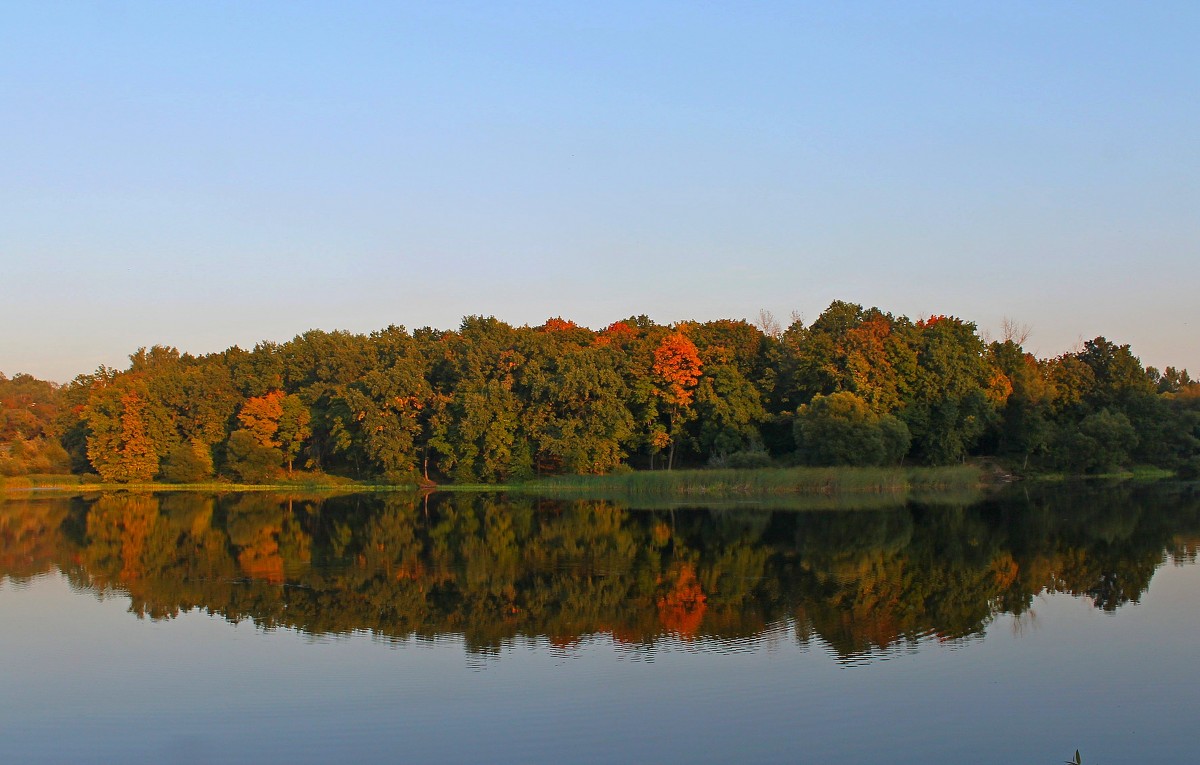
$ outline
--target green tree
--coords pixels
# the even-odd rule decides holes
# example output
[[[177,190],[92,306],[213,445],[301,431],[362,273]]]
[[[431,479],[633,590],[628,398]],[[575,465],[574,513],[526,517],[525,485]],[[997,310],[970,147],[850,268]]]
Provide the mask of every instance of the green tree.
[[[902,421],[891,415],[879,415],[872,411],[868,404],[852,392],[840,392],[824,396],[817,396],[810,403],[800,407],[795,420],[796,438],[800,457],[805,463],[815,465],[843,465],[864,466],[897,464],[908,451],[910,440],[908,429]]]
[[[992,343],[989,349],[990,362],[1012,389],[1001,410],[991,447],[996,454],[1019,457],[1027,467],[1030,457],[1043,456],[1048,449],[1053,428],[1050,419],[1052,390],[1041,364],[1012,340]]]
[[[286,462],[289,475],[292,473],[294,460],[299,456],[304,446],[312,434],[311,415],[308,407],[297,394],[289,394],[282,399],[277,431],[279,446]]]
[[[596,334],[593,342],[595,347],[609,350],[617,374],[624,384],[623,401],[633,420],[633,431],[623,446],[627,454],[644,453],[646,460],[645,465],[653,469],[655,461],[665,442],[665,430],[662,423],[665,404],[658,394],[654,371],[654,350],[670,330],[655,323],[646,316],[642,315],[615,322]]]
[[[568,323],[564,326],[548,322],[547,326],[526,336],[521,350],[526,362],[517,380],[517,391],[527,402],[522,429],[528,434],[536,452],[536,465],[539,471],[564,472],[580,474],[608,472],[621,463],[634,430],[634,420],[626,404],[627,388],[620,374],[619,351],[608,344],[595,345],[591,334]]]
[[[1084,417],[1078,424],[1067,423],[1062,425],[1055,444],[1056,459],[1059,464],[1075,472],[1111,472],[1125,465],[1138,440],[1137,434],[1124,412],[1102,409]]]
[[[764,402],[773,384],[755,384],[762,380],[766,363],[765,353],[766,338],[758,329],[745,322],[722,320],[703,324],[688,325],[689,337],[694,337],[700,357],[702,373],[695,391],[695,418],[689,426],[689,437],[703,455],[716,458],[762,446],[760,427],[768,418]]]
[[[1118,346],[1102,336],[1086,342],[1078,357],[1093,373],[1094,383],[1087,395],[1091,402],[1097,408],[1127,403],[1130,398],[1148,395],[1155,391],[1155,385],[1142,366],[1139,359],[1133,355],[1128,344]]]
[[[451,338],[446,348],[447,357],[440,383],[451,397],[430,443],[439,455],[439,469],[460,481],[498,481],[532,473],[532,454],[527,443],[514,451],[514,446],[523,435],[520,431],[524,403],[514,391],[516,376],[526,359],[515,348],[515,332],[510,326],[493,318],[466,317],[457,336]]]
[[[972,450],[986,431],[998,419],[998,411],[1005,403],[1011,387],[998,383],[974,324],[953,317],[933,316],[906,329],[911,338],[909,343],[916,351],[916,365],[907,384],[904,406],[899,415],[912,433],[914,454],[925,463],[944,464],[961,460]]]
[[[248,483],[262,483],[270,480],[278,475],[284,454],[276,447],[263,444],[255,433],[245,429],[238,429],[231,434],[226,445],[226,469],[233,477]]]

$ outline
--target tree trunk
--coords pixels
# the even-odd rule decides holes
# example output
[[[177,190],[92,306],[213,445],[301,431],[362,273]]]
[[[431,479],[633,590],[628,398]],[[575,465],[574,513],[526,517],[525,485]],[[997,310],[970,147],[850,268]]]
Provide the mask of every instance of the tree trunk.
[[[668,425],[669,445],[667,470],[672,471],[676,444],[676,435],[674,431],[674,423],[676,418],[674,406],[668,415]]]

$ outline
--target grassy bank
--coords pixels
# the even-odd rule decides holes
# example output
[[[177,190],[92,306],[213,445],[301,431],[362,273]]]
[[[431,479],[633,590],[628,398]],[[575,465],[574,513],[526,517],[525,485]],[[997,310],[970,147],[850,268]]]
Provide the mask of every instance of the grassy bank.
[[[977,496],[982,488],[1012,480],[1012,475],[994,465],[984,463],[941,467],[882,468],[816,467],[643,471],[594,476],[569,475],[548,477],[515,484],[441,484],[431,489],[441,492],[514,492],[559,497],[655,501],[675,505],[689,501],[737,503],[743,502],[796,504],[800,498],[826,498],[821,504],[860,504],[865,497],[876,496],[894,502],[911,499]],[[328,475],[297,473],[293,478],[265,484],[246,484],[222,481],[187,484],[156,483],[116,484],[96,481],[97,476],[51,475],[0,477],[0,502],[6,496],[69,495],[109,491],[230,493],[235,492],[298,491],[315,493],[414,492],[421,488],[414,484],[381,484]],[[1097,476],[1072,476],[1061,474],[1032,474],[1023,477],[1043,483],[1081,479],[1155,481],[1175,478],[1172,472],[1156,469],[1138,468],[1126,472]]]
[[[297,491],[320,493],[345,493],[375,491],[416,491],[416,485],[405,486],[368,484],[329,475],[302,475],[290,480],[283,480],[267,484],[249,484],[221,481],[185,484],[156,482],[134,483],[107,483],[87,480],[76,475],[33,475],[0,478],[0,501],[6,496],[35,494],[44,495],[72,495],[96,492],[127,491],[138,492],[194,492],[217,493],[242,492]]]
[[[814,467],[651,471],[594,476],[558,476],[527,482],[514,489],[537,493],[628,497],[749,498],[797,495],[830,496],[835,495],[896,494],[911,492],[956,491],[976,489],[983,485],[983,475],[977,467],[966,465],[932,468],[818,468]]]
[[[516,484],[441,484],[436,490],[455,491],[523,491],[634,496],[750,497],[796,495],[885,494],[909,491],[936,491],[979,487],[985,482],[982,471],[977,467],[966,465],[945,467],[881,468],[818,468],[814,467],[645,471],[593,476],[570,475],[549,477]],[[155,482],[118,484],[89,481],[73,475],[0,478],[0,489],[8,491],[93,491],[126,490],[166,492],[171,491],[256,491],[288,489],[356,491],[412,491],[417,486],[377,484],[324,475],[308,475],[266,484],[244,484],[220,481],[189,484],[159,483]]]
[[[979,502],[984,496],[983,488],[867,493],[723,495],[706,494],[678,495],[631,495],[614,492],[583,491],[573,492],[540,490],[522,487],[508,493],[555,502],[586,502],[602,501],[617,507],[641,510],[667,510],[700,508],[713,510],[796,511],[806,512],[829,511],[892,510],[902,508],[911,503],[933,506],[963,507]]]

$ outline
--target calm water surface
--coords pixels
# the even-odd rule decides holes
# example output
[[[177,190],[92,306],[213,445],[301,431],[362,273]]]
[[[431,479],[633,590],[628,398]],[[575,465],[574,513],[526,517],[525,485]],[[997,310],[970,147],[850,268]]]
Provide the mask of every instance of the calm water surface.
[[[1200,498],[1185,488],[1119,486],[1016,491],[972,505],[915,503],[866,509],[630,508],[613,502],[548,501],[490,496],[313,498],[262,495],[121,495],[0,502],[0,763],[277,762],[534,762],[1060,763],[1080,748],[1087,763],[1197,762],[1196,720],[1200,714]]]

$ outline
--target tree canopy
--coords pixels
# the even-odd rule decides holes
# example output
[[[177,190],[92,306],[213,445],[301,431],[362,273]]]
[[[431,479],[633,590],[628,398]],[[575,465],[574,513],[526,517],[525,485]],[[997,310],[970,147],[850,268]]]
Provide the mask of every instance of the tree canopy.
[[[591,473],[713,464],[945,464],[989,454],[1038,469],[1099,473],[1134,464],[1154,465],[1188,474],[1200,470],[1200,386],[1185,370],[1145,368],[1128,346],[1097,336],[1077,352],[1040,360],[1020,347],[1025,333],[988,343],[969,320],[939,314],[915,320],[837,300],[807,326],[798,321],[786,328],[729,320],[661,325],[637,315],[596,331],[557,316],[536,327],[515,327],[493,317],[467,316],[456,331],[391,327],[367,335],[312,330],[289,340],[195,356],[162,346],[137,349],[124,371],[102,367],[61,387],[24,375],[0,376],[0,473],[91,472],[108,481],[272,480],[297,468],[396,483],[432,479],[465,482],[512,481],[549,473]]]

